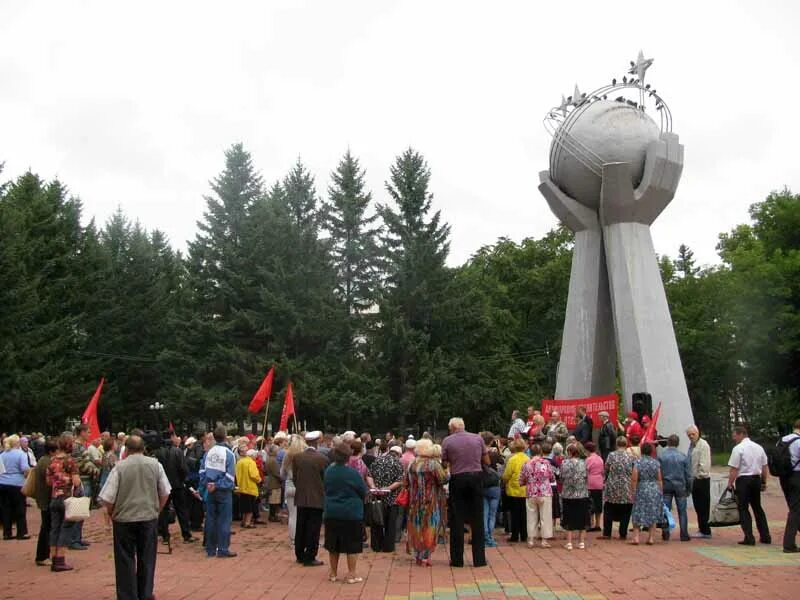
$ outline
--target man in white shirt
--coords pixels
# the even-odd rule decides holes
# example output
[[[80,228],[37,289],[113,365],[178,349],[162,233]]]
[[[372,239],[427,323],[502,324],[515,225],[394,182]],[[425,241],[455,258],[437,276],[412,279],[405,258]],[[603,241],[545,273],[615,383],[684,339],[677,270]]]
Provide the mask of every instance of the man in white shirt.
[[[766,516],[761,504],[761,492],[766,490],[768,476],[767,457],[763,447],[750,440],[747,430],[744,426],[735,426],[732,437],[736,444],[732,451],[728,464],[730,468],[728,483],[728,488],[736,490],[736,497],[744,539],[738,543],[742,545],[755,545],[751,519],[749,508],[752,507],[761,543],[770,545],[771,539]]]
[[[697,515],[699,532],[692,537],[708,539],[712,537],[711,529],[708,524],[710,511],[710,486],[711,452],[709,444],[701,437],[697,426],[693,425],[687,429],[687,435],[690,441],[689,453],[692,478],[692,500]]]

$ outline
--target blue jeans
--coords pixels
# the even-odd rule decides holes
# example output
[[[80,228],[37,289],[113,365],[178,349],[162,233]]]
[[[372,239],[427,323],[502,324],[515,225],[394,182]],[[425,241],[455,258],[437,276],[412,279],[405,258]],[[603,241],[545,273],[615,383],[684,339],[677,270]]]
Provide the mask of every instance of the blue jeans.
[[[496,546],[496,542],[493,537],[493,532],[495,524],[501,492],[499,485],[494,487],[484,489],[484,495],[483,499],[484,505],[484,515],[485,545],[488,547]]]
[[[680,537],[682,540],[689,539],[688,528],[687,499],[686,495],[679,495],[675,492],[664,488],[663,495],[663,502],[671,512],[673,497],[677,507],[679,519]]]
[[[232,490],[216,490],[208,495],[206,521],[206,551],[209,556],[228,553],[229,549],[231,534],[232,508]]]

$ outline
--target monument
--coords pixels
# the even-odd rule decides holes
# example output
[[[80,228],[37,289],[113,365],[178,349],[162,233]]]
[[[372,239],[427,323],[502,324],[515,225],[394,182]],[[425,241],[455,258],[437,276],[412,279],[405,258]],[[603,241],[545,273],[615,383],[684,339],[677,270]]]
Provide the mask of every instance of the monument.
[[[644,78],[653,61],[640,52],[637,61],[631,61],[627,75],[587,94],[575,86],[574,93],[548,112],[543,122],[552,136],[549,171],[541,171],[539,189],[556,217],[575,234],[570,282],[556,387],[556,399],[575,399],[614,393],[618,363],[625,408],[631,410],[633,393],[651,393],[653,408],[662,403],[658,429],[661,434],[678,433],[685,447],[685,429],[694,422],[675,335],[649,227],[673,199],[681,175],[683,162],[683,147],[672,130],[672,115],[665,101]],[[647,111],[658,114],[656,122]]]

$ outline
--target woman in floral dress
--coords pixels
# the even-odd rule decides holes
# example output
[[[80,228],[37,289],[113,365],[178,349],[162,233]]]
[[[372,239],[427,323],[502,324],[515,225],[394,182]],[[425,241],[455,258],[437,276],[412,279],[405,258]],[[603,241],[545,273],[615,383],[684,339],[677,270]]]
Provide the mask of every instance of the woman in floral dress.
[[[567,457],[561,465],[562,496],[562,525],[567,532],[567,542],[565,547],[568,551],[573,549],[573,536],[575,531],[579,532],[577,549],[585,549],[589,494],[587,484],[587,474],[585,461],[580,458],[580,449],[578,444],[572,444],[567,447]]]
[[[662,494],[662,478],[660,464],[657,460],[651,457],[653,446],[650,442],[645,442],[641,448],[642,455],[633,468],[631,486],[634,503],[632,517],[634,528],[634,538],[631,544],[638,545],[641,527],[648,527],[648,545],[654,544],[654,537],[657,523],[662,520],[664,509]]]
[[[603,523],[603,534],[600,539],[611,539],[613,525],[613,521],[619,521],[619,536],[622,541],[626,539],[632,510],[631,481],[633,468],[635,461],[634,457],[627,452],[628,442],[625,437],[619,436],[616,442],[616,450],[608,456],[605,464],[606,478],[604,490]]]
[[[431,566],[431,556],[437,545],[437,534],[442,523],[446,522],[444,495],[444,485],[447,479],[447,475],[440,462],[433,457],[433,444],[429,440],[423,439],[418,441],[416,447],[417,457],[409,466],[405,476],[405,481],[409,496],[407,527],[409,545],[414,555],[417,565]]]

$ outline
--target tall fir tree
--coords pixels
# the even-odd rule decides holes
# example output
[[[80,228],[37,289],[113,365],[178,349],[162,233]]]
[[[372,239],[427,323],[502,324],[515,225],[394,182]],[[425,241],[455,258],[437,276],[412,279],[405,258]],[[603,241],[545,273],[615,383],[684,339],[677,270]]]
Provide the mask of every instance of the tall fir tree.
[[[213,194],[206,197],[207,209],[195,240],[189,244],[187,270],[190,299],[183,313],[183,330],[185,339],[178,343],[186,349],[194,349],[191,355],[183,357],[194,364],[194,376],[186,382],[182,394],[182,405],[191,404],[211,422],[221,418],[241,419],[247,406],[248,392],[252,393],[254,366],[252,356],[242,349],[241,341],[251,338],[252,327],[246,315],[254,302],[254,287],[248,262],[251,258],[246,241],[250,215],[253,205],[263,194],[263,182],[253,165],[251,155],[239,144],[234,144],[225,154],[225,169],[210,183]],[[180,356],[172,357],[180,362]]]
[[[398,157],[390,169],[390,178],[385,186],[395,206],[381,205],[377,207],[385,225],[385,232],[381,237],[387,272],[386,287],[380,306],[382,350],[394,415],[404,424],[408,422],[417,423],[430,417],[431,401],[417,393],[417,387],[424,377],[432,381],[439,381],[437,370],[447,368],[434,358],[442,337],[434,322],[435,308],[443,299],[451,275],[444,265],[449,249],[449,225],[442,223],[440,211],[432,211],[432,195],[428,189],[431,173],[423,156],[410,147]]]

